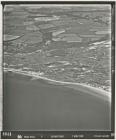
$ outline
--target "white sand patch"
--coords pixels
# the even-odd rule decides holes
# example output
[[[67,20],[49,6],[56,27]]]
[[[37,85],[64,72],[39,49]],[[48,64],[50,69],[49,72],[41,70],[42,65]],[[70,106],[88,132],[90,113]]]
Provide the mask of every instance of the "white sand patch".
[[[67,87],[75,89],[82,92],[84,93],[82,94],[90,94],[99,98],[109,101],[111,101],[111,93],[108,92],[102,89],[90,86],[83,83],[78,83],[66,82],[54,80],[44,77],[42,77],[39,73],[30,71],[26,72],[28,71],[24,71],[13,69],[11,69],[5,68],[6,71],[11,71],[15,73],[21,74],[29,76],[32,76],[34,78],[35,76],[35,79],[42,79],[46,80],[51,83],[55,84],[69,86]]]

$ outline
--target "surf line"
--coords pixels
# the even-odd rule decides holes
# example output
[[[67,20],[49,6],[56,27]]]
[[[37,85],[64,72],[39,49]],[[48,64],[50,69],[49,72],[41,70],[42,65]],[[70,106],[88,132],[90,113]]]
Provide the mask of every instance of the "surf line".
[[[87,85],[83,83],[77,83],[69,82],[59,81],[55,80],[40,76],[37,77],[39,78],[35,77],[37,79],[42,79],[48,81],[48,83],[55,84],[56,82],[56,85],[60,85],[65,86],[69,88],[72,88],[76,90],[80,91],[84,93],[87,93],[93,95],[97,97],[99,97],[103,99],[105,99],[111,102],[111,93],[101,89]]]
[[[28,71],[23,71],[18,69],[10,68],[4,68],[4,71],[9,72],[17,73],[19,74],[29,76],[34,78],[32,80],[38,79],[42,79],[48,81],[48,83],[60,85],[65,86],[69,88],[74,88],[72,89],[76,90],[86,93],[93,95],[97,97],[99,97],[103,99],[105,99],[111,102],[111,93],[101,89],[94,87],[88,85],[83,83],[77,83],[69,82],[59,81],[51,79],[41,76],[35,72],[29,72],[31,71],[26,72]]]

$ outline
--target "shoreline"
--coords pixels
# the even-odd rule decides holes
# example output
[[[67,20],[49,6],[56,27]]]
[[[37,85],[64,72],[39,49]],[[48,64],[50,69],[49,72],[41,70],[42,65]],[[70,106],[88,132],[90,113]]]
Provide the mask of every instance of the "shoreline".
[[[12,72],[18,74],[28,76],[33,78],[30,80],[36,80],[40,79],[45,80],[50,84],[59,85],[65,86],[69,88],[73,88],[75,90],[79,90],[79,91],[93,95],[94,92],[94,95],[101,98],[105,98],[105,99],[110,101],[111,103],[111,93],[106,91],[99,88],[94,87],[81,83],[66,82],[60,81],[55,80],[44,77],[41,76],[41,72],[40,75],[38,72],[38,74],[35,72],[28,71],[27,73],[27,71],[23,71],[19,69],[15,70],[17,69],[9,68],[11,69],[7,68],[4,68],[4,72]]]
[[[82,89],[77,88],[77,90],[71,88],[71,85],[67,85],[67,87],[63,85],[59,85],[59,86],[52,84],[51,85],[44,80],[40,79],[41,80],[30,81],[31,77],[15,74],[11,72],[7,73],[8,72],[4,73],[4,75],[5,80],[4,81],[4,97],[5,101],[4,108],[5,112],[4,117],[4,130],[26,130],[47,130],[45,129],[52,130],[53,128],[56,130],[72,130],[77,129],[81,131],[86,130],[108,130],[110,129],[111,111],[111,104],[104,98],[99,98],[95,96],[93,91],[91,94],[87,94],[86,89],[84,93],[80,91]],[[74,86],[77,87],[79,86]]]

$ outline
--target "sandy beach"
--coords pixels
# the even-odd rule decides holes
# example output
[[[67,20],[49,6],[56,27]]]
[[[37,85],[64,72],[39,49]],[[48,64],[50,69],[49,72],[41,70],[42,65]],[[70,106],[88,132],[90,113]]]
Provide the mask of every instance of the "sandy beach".
[[[99,98],[90,94],[86,94],[86,92],[85,91],[81,91],[77,89],[76,90],[65,86],[63,85],[57,85],[51,84],[42,79],[36,80],[31,80],[31,78],[23,75],[21,76],[17,74],[11,73],[5,73],[4,76],[4,100],[5,98],[4,107],[4,130],[58,130],[56,131],[63,130],[109,130],[110,128],[111,113],[109,101],[106,100],[102,98]]]

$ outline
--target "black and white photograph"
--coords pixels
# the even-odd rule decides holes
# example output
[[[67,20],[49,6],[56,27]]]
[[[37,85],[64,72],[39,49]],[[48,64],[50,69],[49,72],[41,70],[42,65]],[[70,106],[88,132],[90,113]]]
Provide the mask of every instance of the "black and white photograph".
[[[2,138],[10,138],[12,132],[16,132],[18,134],[14,138],[38,138],[31,132],[38,132],[42,134],[38,136],[40,138],[65,138],[64,135],[69,132],[71,134],[69,138],[84,139],[87,134],[89,138],[112,139],[114,138],[114,100],[115,96],[114,89],[114,61],[115,53],[114,44],[115,46],[114,35],[114,3],[85,3],[74,3],[70,1],[70,3],[61,2],[57,3],[53,2],[29,3],[21,2],[17,3],[9,2],[2,2],[3,37],[2,52],[3,61],[2,59],[3,87],[3,104],[2,127]],[[27,132],[27,135],[19,133],[20,131]],[[47,132],[54,132],[48,137],[47,136]],[[45,135],[42,133],[46,132]]]

